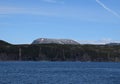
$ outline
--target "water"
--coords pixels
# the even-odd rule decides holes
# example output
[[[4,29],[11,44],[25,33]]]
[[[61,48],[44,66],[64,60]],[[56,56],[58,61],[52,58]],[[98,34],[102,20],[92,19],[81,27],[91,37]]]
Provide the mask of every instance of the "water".
[[[88,62],[0,62],[0,84],[120,84],[120,63],[108,63]]]

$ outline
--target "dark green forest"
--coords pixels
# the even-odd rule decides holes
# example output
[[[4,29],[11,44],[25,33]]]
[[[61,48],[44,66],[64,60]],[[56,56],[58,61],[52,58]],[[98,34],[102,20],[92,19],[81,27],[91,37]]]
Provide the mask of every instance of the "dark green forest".
[[[1,40],[0,43],[0,61],[78,61],[95,62],[120,62],[120,45],[87,45],[89,44],[83,45],[78,45],[56,44],[30,44],[14,45]]]

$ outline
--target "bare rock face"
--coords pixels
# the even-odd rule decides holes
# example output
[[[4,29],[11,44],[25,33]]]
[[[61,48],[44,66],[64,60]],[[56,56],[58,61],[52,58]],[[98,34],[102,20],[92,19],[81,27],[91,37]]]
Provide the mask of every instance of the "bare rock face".
[[[75,45],[79,44],[79,43],[73,40],[69,39],[54,39],[44,38],[40,38],[35,40],[31,43],[34,44],[49,44],[53,43],[58,44],[75,44]]]

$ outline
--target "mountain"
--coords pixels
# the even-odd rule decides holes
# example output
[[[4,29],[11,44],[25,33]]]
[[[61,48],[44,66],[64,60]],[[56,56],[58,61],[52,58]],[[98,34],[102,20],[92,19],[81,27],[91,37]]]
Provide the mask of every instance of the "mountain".
[[[31,43],[34,44],[75,44],[75,45],[79,44],[79,43],[73,40],[69,39],[54,39],[44,38],[40,38],[35,40]]]

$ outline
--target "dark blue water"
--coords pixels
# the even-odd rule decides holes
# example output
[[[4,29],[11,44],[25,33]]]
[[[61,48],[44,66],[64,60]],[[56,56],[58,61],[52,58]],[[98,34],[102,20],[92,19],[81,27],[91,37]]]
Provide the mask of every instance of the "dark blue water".
[[[102,63],[92,62],[94,63],[86,62],[87,63],[83,62],[0,62],[0,84],[120,84],[120,63]]]

